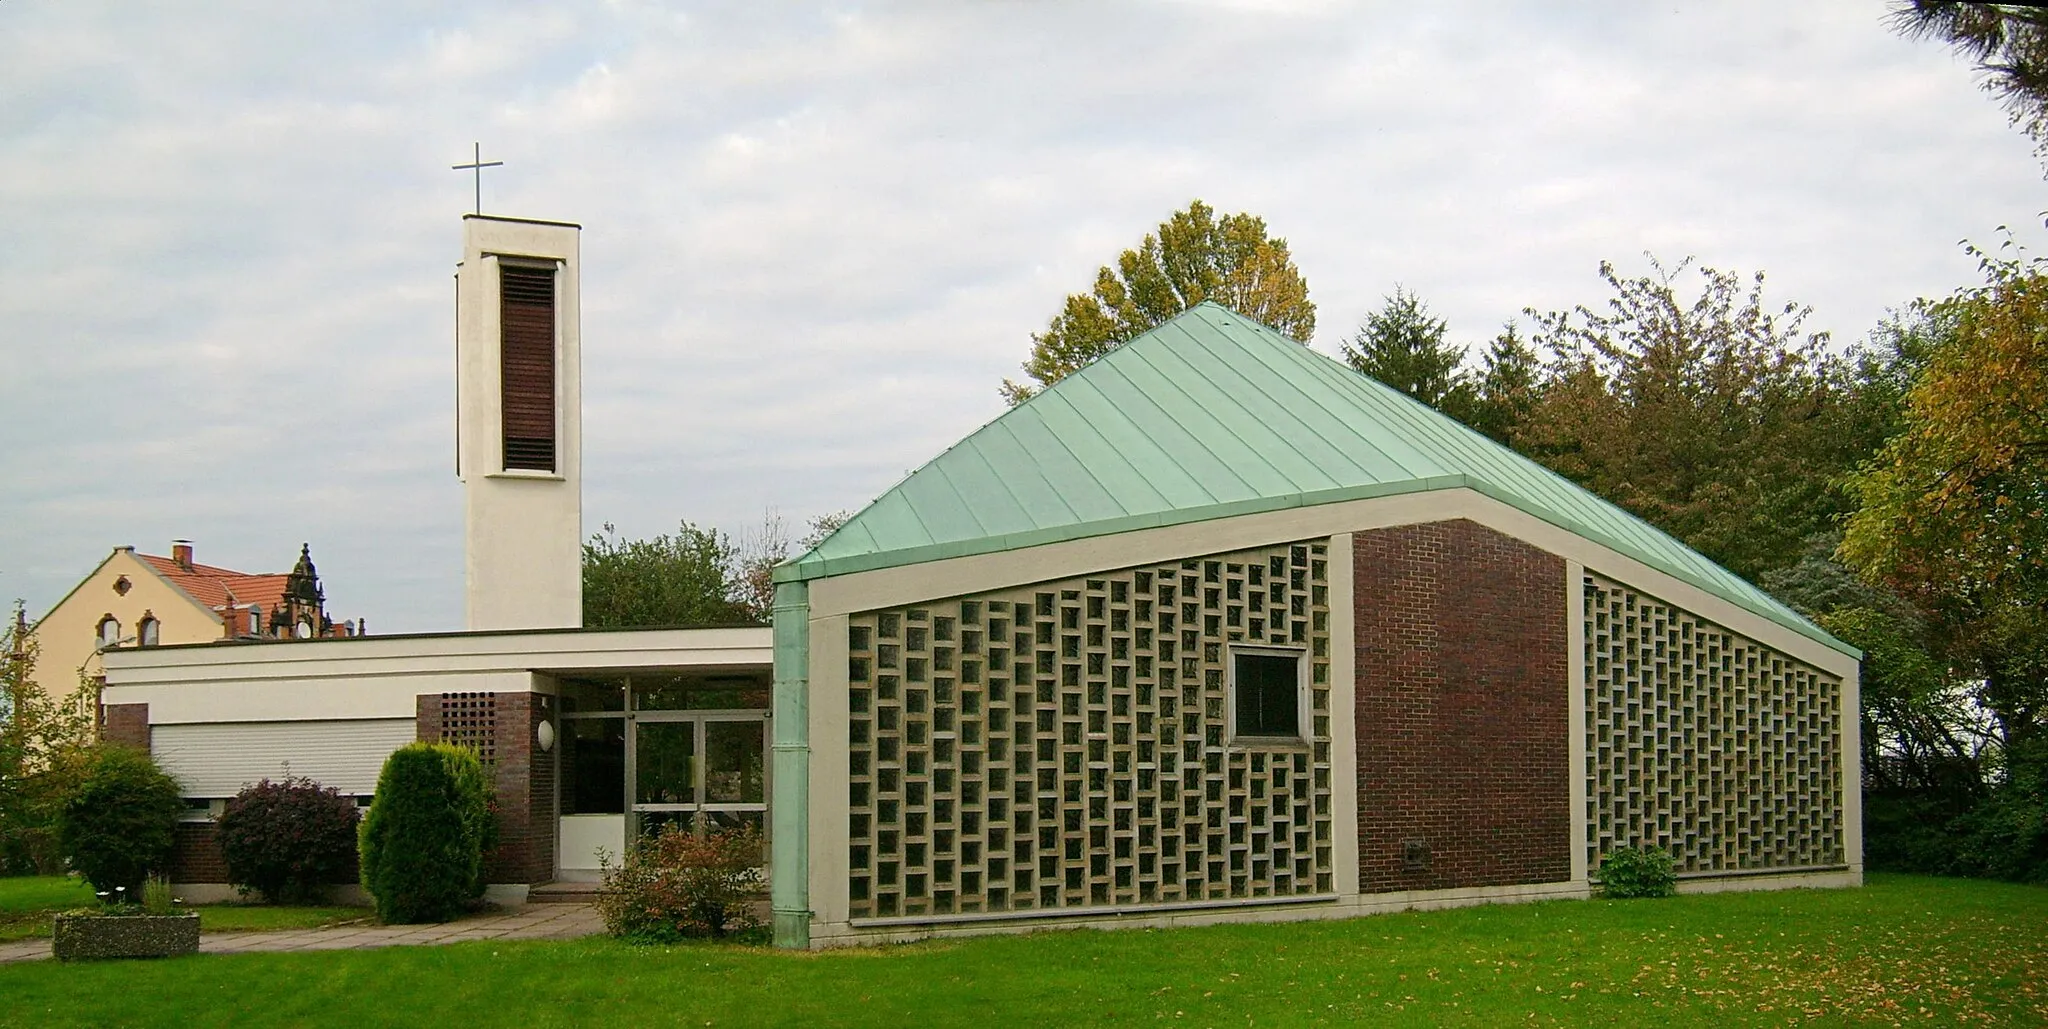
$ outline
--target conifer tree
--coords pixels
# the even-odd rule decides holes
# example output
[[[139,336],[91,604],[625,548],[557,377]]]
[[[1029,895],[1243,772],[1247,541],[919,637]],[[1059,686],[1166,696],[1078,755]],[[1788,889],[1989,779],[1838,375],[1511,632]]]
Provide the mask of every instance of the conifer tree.
[[[1516,429],[1524,422],[1535,405],[1540,381],[1540,364],[1534,349],[1521,338],[1516,322],[1510,320],[1488,345],[1478,379],[1471,426],[1500,443],[1512,445]]]
[[[1445,342],[1447,326],[1444,320],[1433,316],[1423,300],[1398,285],[1381,309],[1368,315],[1351,342],[1343,348],[1343,357],[1355,369],[1422,402],[1463,420],[1470,419],[1476,391],[1461,369],[1465,348]]]

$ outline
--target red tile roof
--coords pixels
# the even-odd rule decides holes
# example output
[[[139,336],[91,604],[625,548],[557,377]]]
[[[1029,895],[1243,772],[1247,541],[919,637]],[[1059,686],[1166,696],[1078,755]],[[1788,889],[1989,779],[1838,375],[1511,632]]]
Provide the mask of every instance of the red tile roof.
[[[217,611],[223,608],[232,600],[239,608],[258,603],[266,614],[277,609],[283,602],[288,575],[283,573],[271,574],[251,574],[195,563],[189,571],[172,558],[138,553],[138,557],[203,604]]]

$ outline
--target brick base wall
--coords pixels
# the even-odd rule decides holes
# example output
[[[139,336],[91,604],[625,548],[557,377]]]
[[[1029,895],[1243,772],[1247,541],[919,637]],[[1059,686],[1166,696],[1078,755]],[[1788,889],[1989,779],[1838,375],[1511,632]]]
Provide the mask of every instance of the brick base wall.
[[[179,822],[175,831],[169,878],[173,883],[228,883],[228,872],[216,836],[217,824],[210,821]],[[336,884],[356,883],[360,877],[353,850],[346,864],[329,880]]]
[[[1563,560],[1466,519],[1358,533],[1354,539],[1360,880],[1363,893],[1557,882],[1570,879],[1567,618]]]
[[[227,869],[215,836],[215,825],[211,822],[181,822],[176,826],[169,878],[174,883],[224,883],[228,881]]]

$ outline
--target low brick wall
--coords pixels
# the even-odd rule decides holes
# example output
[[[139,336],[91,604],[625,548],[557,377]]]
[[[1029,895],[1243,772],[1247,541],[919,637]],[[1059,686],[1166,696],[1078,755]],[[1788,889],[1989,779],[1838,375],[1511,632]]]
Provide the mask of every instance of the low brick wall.
[[[181,822],[176,826],[170,876],[171,881],[177,883],[224,883],[228,881],[226,865],[215,837],[215,824],[210,821],[198,822]]]
[[[177,884],[223,884],[228,882],[227,868],[216,838],[216,823],[209,821],[181,822],[176,826],[169,879]],[[352,850],[345,865],[329,882],[337,885],[356,883],[359,877],[356,855]]]

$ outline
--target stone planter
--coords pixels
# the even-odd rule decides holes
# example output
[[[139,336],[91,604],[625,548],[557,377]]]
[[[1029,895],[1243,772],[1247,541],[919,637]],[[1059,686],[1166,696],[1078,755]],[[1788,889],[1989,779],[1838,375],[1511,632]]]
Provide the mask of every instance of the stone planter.
[[[188,914],[115,916],[80,914],[62,914],[55,916],[53,946],[55,956],[61,961],[137,957],[163,957],[197,952],[200,935],[200,917],[196,912]]]

